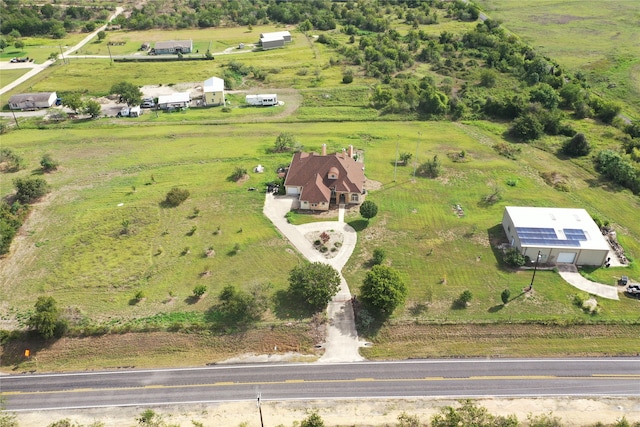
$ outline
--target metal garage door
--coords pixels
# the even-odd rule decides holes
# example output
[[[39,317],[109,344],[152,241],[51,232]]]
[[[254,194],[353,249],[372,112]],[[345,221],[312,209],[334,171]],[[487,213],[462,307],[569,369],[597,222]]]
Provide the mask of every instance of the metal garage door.
[[[297,187],[287,187],[287,195],[299,195],[299,191]]]
[[[571,253],[564,252],[562,252],[558,254],[557,261],[559,263],[573,263],[575,259],[576,253],[570,252]]]

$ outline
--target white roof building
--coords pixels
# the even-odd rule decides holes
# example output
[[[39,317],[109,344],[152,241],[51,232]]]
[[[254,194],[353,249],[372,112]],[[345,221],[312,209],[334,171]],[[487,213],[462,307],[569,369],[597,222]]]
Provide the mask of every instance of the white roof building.
[[[585,209],[550,208],[544,207],[505,207],[502,224],[511,246],[517,248],[522,254],[535,260],[539,252],[541,257],[540,261],[548,263],[572,263],[578,265],[603,265],[607,259],[610,247],[599,228]]]
[[[158,98],[158,107],[162,109],[172,107],[188,107],[190,103],[191,99],[191,94],[188,92],[181,92],[168,95],[160,95]]]

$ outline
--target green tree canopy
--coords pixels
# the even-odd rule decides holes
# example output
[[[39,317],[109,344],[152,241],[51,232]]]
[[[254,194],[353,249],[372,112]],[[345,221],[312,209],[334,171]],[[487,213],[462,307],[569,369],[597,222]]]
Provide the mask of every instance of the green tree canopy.
[[[585,156],[590,153],[591,147],[583,133],[577,133],[574,137],[567,141],[563,146],[562,151],[566,154],[573,157]]]
[[[35,329],[43,338],[47,339],[53,337],[59,329],[60,316],[60,312],[57,306],[56,300],[52,297],[40,296],[34,305],[35,311],[29,318],[27,321],[28,326]]]
[[[70,93],[64,96],[62,103],[64,106],[69,108],[75,112],[75,113],[79,113],[84,106],[84,102],[80,93],[74,92],[76,93]]]
[[[366,275],[361,290],[361,294],[360,298],[363,302],[371,311],[384,316],[389,316],[398,306],[404,302],[408,292],[406,285],[400,276],[397,270],[387,266],[381,265],[375,265]]]
[[[340,275],[332,266],[319,262],[301,264],[297,266],[290,272],[289,279],[289,290],[295,296],[305,301],[310,307],[316,311],[324,309],[333,296],[337,294],[340,286]]]
[[[25,177],[23,178],[17,178],[14,180],[14,184],[17,190],[16,199],[22,203],[30,203],[38,199],[43,196],[49,191],[49,187],[47,183],[43,178],[35,177]]]
[[[99,117],[101,113],[102,112],[100,103],[94,100],[87,100],[84,105],[83,110],[84,113],[90,115],[92,119],[93,118]]]
[[[142,94],[138,87],[132,83],[124,81],[114,84],[111,89],[109,93],[119,95],[121,102],[125,102],[129,106],[139,105],[142,100]]]
[[[375,217],[377,215],[378,211],[378,206],[373,202],[369,200],[365,200],[361,205],[359,210],[362,217],[366,218],[368,220]]]

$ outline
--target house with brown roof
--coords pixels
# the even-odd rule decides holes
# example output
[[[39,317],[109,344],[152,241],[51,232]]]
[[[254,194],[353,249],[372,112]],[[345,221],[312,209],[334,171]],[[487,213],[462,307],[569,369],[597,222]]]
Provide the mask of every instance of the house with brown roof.
[[[299,197],[300,209],[319,210],[328,210],[331,203],[342,204],[360,204],[364,199],[365,192],[364,187],[365,179],[363,163],[354,160],[352,145],[348,151],[329,155],[326,154],[326,145],[322,146],[322,154],[298,152],[294,154],[292,161],[287,173],[284,183],[287,195],[294,195]]]

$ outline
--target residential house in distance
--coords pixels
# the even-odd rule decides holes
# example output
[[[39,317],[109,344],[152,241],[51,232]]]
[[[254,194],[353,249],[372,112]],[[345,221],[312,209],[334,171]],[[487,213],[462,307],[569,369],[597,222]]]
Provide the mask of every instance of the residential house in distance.
[[[178,109],[182,109],[190,107],[191,98],[191,94],[188,92],[180,92],[169,95],[162,95],[158,97],[157,108],[163,110]]]
[[[203,83],[203,103],[205,106],[220,105],[224,105],[225,103],[224,80],[220,78],[216,77],[212,77]]]
[[[40,92],[38,93],[33,93],[19,94],[11,96],[8,102],[10,110],[30,110],[42,108],[48,108],[56,104],[57,96],[56,92]]]
[[[521,254],[535,261],[540,252],[540,263],[563,263],[581,265],[601,266],[606,263],[610,248],[609,244],[602,234],[598,226],[584,209],[551,208],[545,207],[519,207],[507,206],[504,212],[502,225],[512,247],[516,248]]]
[[[353,146],[349,146],[348,152],[326,155],[326,143],[322,148],[322,154],[298,152],[294,154],[291,164],[287,172],[284,184],[288,195],[298,195],[301,209],[327,211],[331,203],[342,204],[360,204],[364,199],[364,188],[365,178],[363,164],[354,160]]]
[[[281,32],[261,33],[259,43],[263,50],[267,50],[282,47],[284,47],[285,43],[292,41],[291,35],[289,31],[279,31]]]
[[[152,52],[157,55],[166,54],[177,54],[179,53],[184,54],[191,53],[193,49],[193,45],[192,40],[171,40],[169,41],[164,41],[156,42]]]

